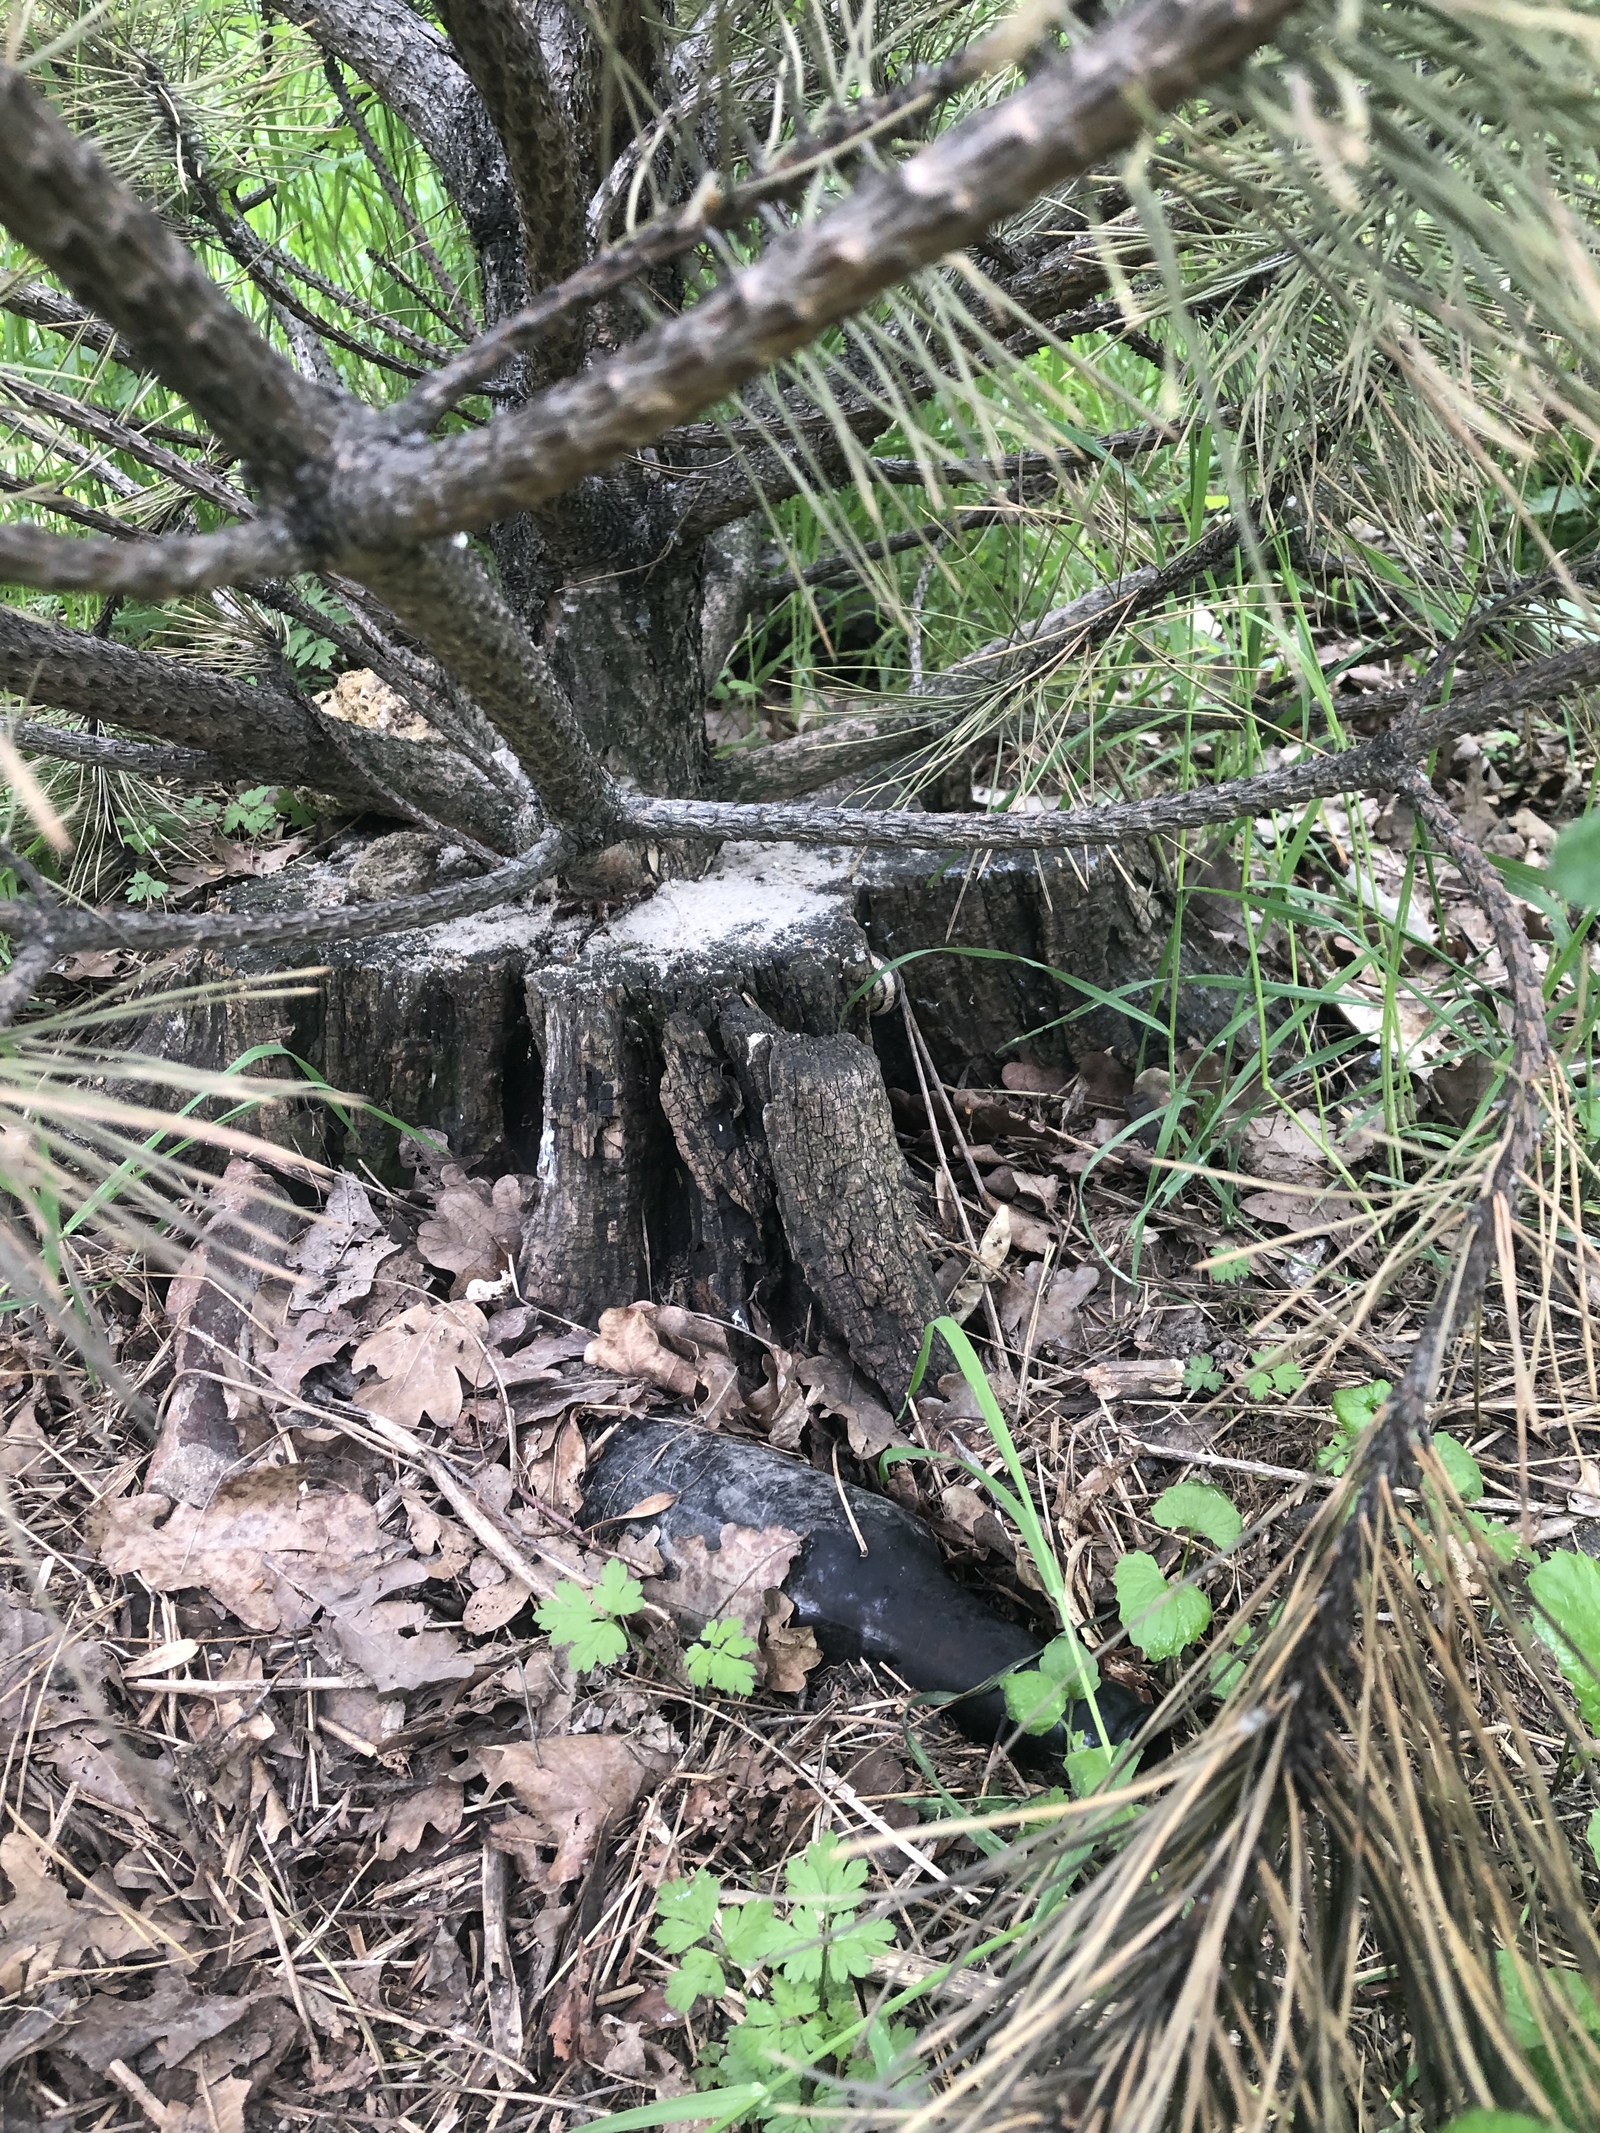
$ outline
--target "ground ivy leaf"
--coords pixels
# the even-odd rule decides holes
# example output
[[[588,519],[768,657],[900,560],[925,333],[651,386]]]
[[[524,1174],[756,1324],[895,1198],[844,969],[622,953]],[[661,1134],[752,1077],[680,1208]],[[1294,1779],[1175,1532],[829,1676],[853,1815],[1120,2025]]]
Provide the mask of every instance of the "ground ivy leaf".
[[[1100,1685],[1099,1667],[1076,1635],[1069,1630],[1053,1639],[1040,1654],[1037,1662],[1039,1670],[1061,1685],[1070,1697],[1082,1699],[1094,1694]]]
[[[1031,1735],[1042,1735],[1051,1731],[1064,1715],[1068,1699],[1066,1688],[1040,1671],[1026,1670],[1006,1675],[1002,1683],[1007,1713],[1012,1722]]]
[[[1211,1620],[1211,1605],[1205,1594],[1189,1587],[1171,1588],[1152,1555],[1144,1551],[1131,1551],[1120,1558],[1113,1571],[1120,1619],[1135,1646],[1149,1659],[1158,1661],[1176,1656],[1203,1635]]]
[[[1457,1495],[1465,1505],[1477,1501],[1485,1492],[1484,1478],[1478,1463],[1455,1436],[1441,1432],[1434,1435],[1433,1444],[1441,1465]]]
[[[1533,1617],[1535,1631],[1552,1650],[1563,1673],[1575,1691],[1580,1709],[1591,1728],[1600,1729],[1600,1565],[1586,1555],[1564,1550],[1555,1552],[1528,1575],[1528,1590],[1543,1611]]]
[[[1209,1541],[1217,1549],[1227,1548],[1237,1541],[1243,1530],[1243,1520],[1236,1507],[1221,1489],[1206,1483],[1187,1481],[1168,1487],[1155,1502],[1151,1513],[1154,1523],[1165,1530],[1187,1532]]]

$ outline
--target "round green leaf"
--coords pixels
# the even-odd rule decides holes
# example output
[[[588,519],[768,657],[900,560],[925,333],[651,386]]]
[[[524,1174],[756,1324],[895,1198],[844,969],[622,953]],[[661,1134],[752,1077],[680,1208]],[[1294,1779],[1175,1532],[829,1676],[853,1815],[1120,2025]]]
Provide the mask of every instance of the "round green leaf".
[[[1592,908],[1600,906],[1600,810],[1585,814],[1562,832],[1550,854],[1547,873],[1554,887],[1568,902]]]
[[[1484,1478],[1476,1460],[1458,1439],[1447,1433],[1437,1433],[1433,1440],[1434,1447],[1450,1484],[1464,1504],[1477,1501],[1485,1492]]]
[[[1155,1524],[1167,1531],[1191,1533],[1210,1542],[1215,1549],[1225,1549],[1237,1541],[1243,1530],[1242,1517],[1228,1496],[1216,1486],[1194,1481],[1186,1481],[1171,1486],[1157,1499],[1151,1514]]]
[[[1038,1664],[1040,1671],[1062,1686],[1071,1698],[1082,1699],[1092,1695],[1099,1688],[1100,1676],[1096,1662],[1073,1633],[1069,1630],[1052,1640],[1039,1655]]]
[[[1120,1558],[1113,1573],[1121,1622],[1137,1648],[1153,1662],[1174,1657],[1202,1637],[1211,1620],[1211,1605],[1205,1594],[1189,1587],[1174,1589],[1167,1582],[1153,1556],[1143,1551],[1132,1551]]]
[[[1008,1715],[1012,1721],[1030,1735],[1047,1734],[1063,1717],[1068,1699],[1067,1690],[1040,1671],[1028,1670],[1006,1675],[1002,1683]]]

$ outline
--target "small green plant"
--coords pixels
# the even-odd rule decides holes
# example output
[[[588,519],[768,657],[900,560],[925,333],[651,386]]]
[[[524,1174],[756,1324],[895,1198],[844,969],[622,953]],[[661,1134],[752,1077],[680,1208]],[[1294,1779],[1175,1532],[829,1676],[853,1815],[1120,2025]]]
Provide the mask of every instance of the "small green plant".
[[[1288,1395],[1301,1389],[1305,1382],[1303,1371],[1292,1359],[1266,1368],[1269,1351],[1257,1351],[1251,1359],[1255,1367],[1246,1377],[1246,1389],[1253,1402],[1263,1403],[1275,1394]]]
[[[1165,1531],[1186,1533],[1210,1542],[1215,1550],[1231,1548],[1243,1532],[1243,1519],[1225,1492],[1210,1484],[1188,1481],[1168,1487],[1151,1507],[1152,1522]]]
[[[1070,1702],[1084,1702],[1098,1691],[1100,1680],[1097,1664],[1072,1632],[1057,1637],[1040,1653],[1036,1667],[1007,1673],[1002,1684],[1008,1715],[1025,1733],[1039,1737],[1050,1732],[1063,1718]]]
[[[1496,1954],[1496,1969],[1508,2027],[1554,2108],[1566,2112],[1580,2107],[1578,2058],[1583,2049],[1570,2033],[1563,2051],[1551,2051],[1549,2025],[1540,2022],[1528,1984],[1536,1978],[1544,1994],[1566,2003],[1578,2029],[1594,2040],[1600,2040],[1600,2005],[1586,1978],[1576,1969],[1535,1962],[1503,1948]]]
[[[1333,1475],[1342,1475],[1359,1438],[1388,1399],[1392,1389],[1388,1380],[1376,1380],[1354,1387],[1340,1387],[1333,1392],[1330,1402],[1337,1427],[1335,1437],[1317,1453],[1316,1463],[1318,1469]]]
[[[564,1579],[535,1612],[535,1619],[557,1646],[563,1648],[575,1673],[583,1674],[622,1658],[627,1649],[627,1637],[620,1620],[637,1612],[643,1604],[643,1589],[616,1558],[609,1559],[592,1589]]]
[[[1600,1563],[1577,1551],[1557,1550],[1528,1574],[1528,1591],[1539,1607],[1532,1622],[1536,1633],[1551,1649],[1563,1674],[1573,1688],[1581,1712],[1592,1729],[1600,1730]]]
[[[124,893],[128,902],[135,904],[148,904],[160,901],[169,893],[169,883],[143,869],[138,869],[129,876],[125,884]]]
[[[265,837],[277,827],[279,819],[276,803],[276,789],[266,784],[239,794],[225,805],[222,817],[222,828],[225,835],[256,839]]]
[[[1250,1261],[1248,1255],[1240,1251],[1217,1255],[1209,1268],[1211,1281],[1216,1284],[1229,1285],[1243,1284],[1250,1276]]]
[[[736,1619],[709,1620],[697,1641],[684,1649],[684,1669],[695,1688],[709,1688],[731,1694],[748,1695],[756,1684],[756,1669],[752,1659],[757,1647]]]
[[[1112,1571],[1120,1619],[1135,1646],[1152,1662],[1173,1658],[1200,1639],[1211,1623],[1212,1611],[1208,1596],[1192,1587],[1170,1585],[1153,1556],[1137,1549],[1121,1556]]]
[[[1442,2133],[1551,2133],[1549,2121],[1535,2119],[1523,2113],[1495,2108],[1475,2109],[1453,2119],[1442,2129]]]
[[[866,1863],[839,1857],[837,1839],[830,1834],[814,1842],[786,1867],[786,1916],[769,1897],[729,1901],[720,1882],[704,1869],[658,1890],[655,1939],[662,1952],[679,1958],[663,1989],[668,2005],[687,2015],[701,2000],[720,2000],[728,1988],[728,1972],[738,1975],[745,2011],[721,2045],[707,2048],[697,2069],[704,2086],[716,2081],[757,2084],[763,2093],[752,2113],[762,2123],[804,2124],[796,2112],[819,2099],[833,2073],[883,2078],[916,2038],[909,2026],[862,2021],[855,1988],[896,1939],[889,1920],[860,1918]]]
[[[1199,1354],[1190,1357],[1186,1365],[1183,1380],[1184,1390],[1215,1392],[1222,1388],[1224,1380],[1209,1354]]]

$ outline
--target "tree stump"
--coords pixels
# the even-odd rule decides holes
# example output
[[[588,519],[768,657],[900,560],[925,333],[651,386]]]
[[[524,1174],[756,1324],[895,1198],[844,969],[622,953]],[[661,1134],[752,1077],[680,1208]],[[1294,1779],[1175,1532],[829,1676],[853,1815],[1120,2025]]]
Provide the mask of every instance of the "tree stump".
[[[524,1295],[584,1325],[609,1306],[652,1295],[788,1338],[829,1330],[893,1400],[902,1395],[924,1326],[939,1308],[885,1088],[917,1086],[901,1015],[867,1012],[900,982],[947,1080],[994,1086],[1008,1057],[1064,1066],[1089,1049],[1138,1055],[1138,1025],[1107,1001],[1174,983],[1180,1038],[1214,1033],[1232,1009],[1230,994],[1165,966],[1167,910],[1126,868],[1097,855],[995,859],[969,873],[930,854],[877,855],[757,845],[725,847],[699,877],[664,880],[602,924],[551,899],[386,940],[335,945],[303,998],[178,1005],[141,1035],[140,1047],[221,1066],[270,1031],[328,1078],[408,1126],[445,1134],[455,1159],[473,1168],[534,1170],[539,1183],[517,1268]],[[395,1175],[399,1130],[367,1116],[360,1124],[362,1161]],[[287,874],[251,887],[250,904],[306,894]],[[888,984],[877,970],[908,957]],[[192,975],[224,975],[213,958]]]

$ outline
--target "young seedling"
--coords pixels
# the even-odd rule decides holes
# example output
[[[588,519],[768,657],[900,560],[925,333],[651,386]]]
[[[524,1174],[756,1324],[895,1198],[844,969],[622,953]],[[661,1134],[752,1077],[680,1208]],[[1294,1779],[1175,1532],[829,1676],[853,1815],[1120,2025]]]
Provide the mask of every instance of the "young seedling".
[[[758,1648],[736,1619],[709,1620],[697,1641],[684,1650],[684,1669],[694,1687],[714,1689],[728,1694],[749,1695],[756,1685],[756,1670],[752,1657]]]
[[[591,1589],[568,1580],[560,1581],[551,1597],[535,1611],[535,1618],[556,1646],[563,1649],[574,1672],[581,1675],[622,1658],[627,1649],[627,1637],[620,1620],[637,1612],[643,1605],[643,1589],[616,1558],[611,1558]]]

